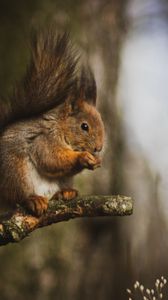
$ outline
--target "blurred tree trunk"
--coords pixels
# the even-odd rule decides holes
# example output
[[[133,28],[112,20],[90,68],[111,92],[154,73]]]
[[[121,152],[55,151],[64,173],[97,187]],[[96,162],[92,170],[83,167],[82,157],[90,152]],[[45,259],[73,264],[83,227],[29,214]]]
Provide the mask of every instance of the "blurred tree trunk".
[[[96,81],[101,84],[101,89],[99,89],[100,108],[104,117],[107,137],[107,144],[104,156],[104,167],[91,178],[88,183],[91,182],[92,192],[108,194],[109,193],[122,193],[122,151],[123,143],[119,117],[116,102],[116,90],[118,75],[120,51],[126,27],[125,10],[127,2],[122,0],[118,1],[95,1],[93,6],[86,1],[83,11],[82,17],[83,31],[87,34],[88,46],[88,53],[94,68],[94,56],[99,55],[95,59],[95,64],[103,65],[102,77]],[[80,268],[75,276],[76,284],[76,290],[72,289],[71,299],[118,299],[123,299],[127,279],[126,275],[131,267],[129,259],[126,255],[128,246],[126,238],[123,236],[120,225],[122,221],[117,219],[102,221],[100,220],[89,222],[89,220],[86,228],[86,220],[84,226],[80,225],[85,233],[87,241],[81,256],[81,261]]]

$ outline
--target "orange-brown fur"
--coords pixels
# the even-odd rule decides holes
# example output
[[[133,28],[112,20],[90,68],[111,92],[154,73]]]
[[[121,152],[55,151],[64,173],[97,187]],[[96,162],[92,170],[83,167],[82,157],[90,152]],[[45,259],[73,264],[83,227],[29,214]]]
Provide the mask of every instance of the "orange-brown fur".
[[[1,195],[0,204],[5,205],[14,206],[18,202],[24,205],[33,213],[38,216],[46,211],[48,204],[48,194],[52,197],[54,195],[65,200],[71,199],[77,195],[77,191],[72,188],[72,180],[73,176],[85,169],[93,170],[101,165],[101,160],[100,153],[102,149],[104,140],[104,129],[101,117],[96,108],[96,84],[93,75],[89,69],[87,70],[82,69],[80,77],[76,77],[76,59],[73,55],[67,35],[55,37],[52,30],[46,34],[41,34],[33,40],[32,47],[32,57],[30,65],[26,74],[21,84],[17,88],[11,100],[6,104],[2,104],[0,116],[0,191]]]

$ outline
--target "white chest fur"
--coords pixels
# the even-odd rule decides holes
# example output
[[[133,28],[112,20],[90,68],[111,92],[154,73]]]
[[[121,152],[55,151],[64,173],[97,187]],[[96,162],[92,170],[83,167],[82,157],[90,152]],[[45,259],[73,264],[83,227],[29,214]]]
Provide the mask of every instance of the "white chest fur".
[[[50,181],[40,176],[33,164],[30,162],[28,162],[28,168],[27,179],[30,186],[30,188],[32,191],[32,193],[42,196],[52,197],[59,189],[59,187],[58,182],[56,182]]]

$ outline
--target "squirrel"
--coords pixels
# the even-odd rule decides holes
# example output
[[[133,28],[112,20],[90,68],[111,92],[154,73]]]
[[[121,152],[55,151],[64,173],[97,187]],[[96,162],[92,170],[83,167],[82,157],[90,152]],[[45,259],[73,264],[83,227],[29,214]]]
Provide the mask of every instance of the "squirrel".
[[[18,83],[14,89],[12,94],[7,102],[1,102],[0,107],[0,206],[15,208],[17,203],[26,207],[28,211],[36,216],[41,216],[48,209],[48,194],[52,200],[53,196],[63,200],[70,200],[77,196],[78,191],[73,188],[73,176],[85,169],[93,170],[101,165],[101,158],[100,154],[104,143],[104,126],[100,115],[96,108],[96,83],[93,74],[89,68],[80,67],[80,76],[77,67],[79,58],[73,48],[68,33],[57,34],[51,29],[45,32],[39,32],[33,35],[31,41],[31,55],[29,64],[26,73],[20,83]]]

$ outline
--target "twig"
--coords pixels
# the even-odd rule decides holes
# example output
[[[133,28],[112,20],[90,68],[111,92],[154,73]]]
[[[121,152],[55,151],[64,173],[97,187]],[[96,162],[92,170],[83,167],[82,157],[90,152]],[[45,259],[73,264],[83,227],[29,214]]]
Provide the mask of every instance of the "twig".
[[[47,212],[39,218],[38,218],[27,213],[24,209],[20,207],[16,210],[10,213],[10,212],[0,216],[0,245],[5,245],[11,242],[18,242],[25,238],[31,232],[40,227],[43,227],[55,223],[69,220],[70,219],[82,217],[122,216],[131,215],[133,211],[133,201],[131,197],[121,196],[109,196],[93,195],[91,196],[82,196],[66,202],[55,199],[49,201],[49,206]]]

